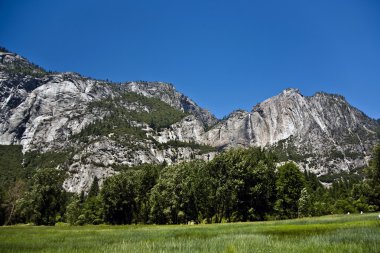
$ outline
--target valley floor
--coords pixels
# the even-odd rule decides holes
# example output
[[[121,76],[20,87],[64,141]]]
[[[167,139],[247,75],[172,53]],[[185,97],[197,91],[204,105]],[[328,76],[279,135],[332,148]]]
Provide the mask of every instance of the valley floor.
[[[380,220],[377,213],[358,215],[338,215],[280,221],[202,225],[144,225],[112,226],[106,225],[81,227],[64,225],[58,225],[54,227],[39,227],[27,225],[21,225],[5,227],[0,227],[0,252],[145,252],[267,252],[279,252],[283,253],[290,252],[380,252]]]

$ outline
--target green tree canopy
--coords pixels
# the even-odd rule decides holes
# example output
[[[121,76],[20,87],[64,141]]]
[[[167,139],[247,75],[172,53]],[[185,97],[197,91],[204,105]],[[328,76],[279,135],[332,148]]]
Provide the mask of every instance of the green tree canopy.
[[[212,193],[210,187],[210,178],[207,172],[204,162],[198,161],[193,161],[195,162],[183,163],[167,167],[162,172],[156,184],[151,191],[151,217],[153,222],[163,224],[172,224],[185,223],[192,220],[199,222],[206,216],[210,201],[209,199]]]
[[[214,205],[216,216],[214,221],[220,222],[222,218],[233,221],[262,220],[265,214],[272,211],[275,194],[274,190],[275,176],[275,167],[271,156],[259,148],[252,148],[248,149],[240,149],[230,150],[219,155],[208,164],[211,176],[215,188]]]
[[[372,156],[372,160],[370,161],[370,165],[367,169],[366,171],[367,177],[367,182],[371,190],[368,192],[368,196],[369,204],[372,205],[377,206],[377,210],[378,209],[380,208],[380,144],[377,144],[374,148]]]
[[[297,217],[298,209],[298,202],[301,196],[301,191],[305,186],[305,182],[303,174],[300,171],[296,164],[290,162],[278,168],[278,173],[276,182],[277,200],[275,204],[275,208],[278,214],[282,218],[293,218]]]
[[[133,220],[136,209],[136,183],[133,176],[133,173],[127,172],[129,173],[124,172],[114,176],[107,178],[104,183],[101,192],[102,200],[104,207],[105,221],[112,224],[131,224]]]
[[[64,212],[66,201],[66,193],[62,187],[65,177],[65,173],[60,170],[49,168],[42,169],[38,169],[32,179],[31,191],[26,193],[22,200],[20,201],[20,205],[24,204],[22,213],[30,215],[30,220],[37,225],[54,225],[58,216],[62,216]]]

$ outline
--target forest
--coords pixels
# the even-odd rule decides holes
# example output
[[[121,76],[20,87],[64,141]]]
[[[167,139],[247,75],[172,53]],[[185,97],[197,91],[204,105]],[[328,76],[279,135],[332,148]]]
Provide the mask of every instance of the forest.
[[[101,182],[95,177],[89,191],[76,194],[66,192],[61,186],[68,172],[54,168],[39,168],[27,173],[19,164],[21,158],[16,152],[6,153],[10,146],[0,148],[0,160],[5,168],[15,167],[14,174],[8,170],[1,170],[0,215],[0,222],[4,225],[23,223],[31,223],[37,225],[54,225],[58,223],[68,223],[72,225],[99,224],[184,224],[241,222],[250,221],[276,220],[303,217],[320,216],[330,214],[370,212],[380,210],[380,144],[374,147],[371,163],[364,170],[364,178],[351,174],[338,178],[328,187],[324,186],[313,173],[301,172],[294,162],[284,163],[279,167],[275,153],[258,148],[240,149],[232,149],[221,153],[212,160],[207,162],[197,160],[168,166],[147,164],[125,169]],[[2,161],[7,156],[7,165]]]

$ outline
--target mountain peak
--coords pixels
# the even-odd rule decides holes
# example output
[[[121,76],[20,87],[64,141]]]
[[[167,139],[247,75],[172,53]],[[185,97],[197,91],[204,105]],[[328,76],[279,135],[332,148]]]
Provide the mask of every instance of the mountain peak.
[[[287,89],[283,90],[283,93],[300,93],[300,90],[297,88],[285,88]]]
[[[303,95],[300,92],[300,90],[296,88],[288,88],[284,90],[279,94],[281,95],[283,95],[287,96],[296,94]]]

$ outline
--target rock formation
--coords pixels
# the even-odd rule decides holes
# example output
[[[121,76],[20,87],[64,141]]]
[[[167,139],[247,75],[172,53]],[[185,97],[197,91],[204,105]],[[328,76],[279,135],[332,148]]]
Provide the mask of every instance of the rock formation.
[[[320,175],[358,168],[366,165],[372,146],[379,140],[378,131],[379,123],[352,106],[341,96],[321,92],[309,97],[303,96],[297,89],[289,89],[256,105],[251,112],[239,110],[232,113],[223,120],[218,120],[209,112],[184,95],[176,91],[172,84],[157,82],[130,82],[118,84],[83,77],[74,73],[57,73],[47,72],[18,55],[1,50],[0,55],[0,145],[22,145],[24,153],[34,152],[41,154],[48,152],[65,154],[67,159],[57,166],[68,171],[70,175],[64,185],[68,191],[78,192],[89,188],[93,177],[97,176],[101,180],[117,172],[120,167],[138,165],[144,163],[165,163],[169,164],[194,159],[211,159],[219,151],[227,148],[257,146],[273,150],[278,154],[280,161],[292,160],[298,163],[302,168]]]

